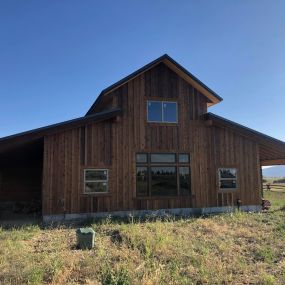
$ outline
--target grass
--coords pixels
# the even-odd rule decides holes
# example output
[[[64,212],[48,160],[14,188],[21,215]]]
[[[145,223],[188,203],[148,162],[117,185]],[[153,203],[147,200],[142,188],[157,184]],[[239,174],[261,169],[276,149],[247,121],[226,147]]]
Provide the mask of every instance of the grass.
[[[256,214],[237,213],[198,218],[178,219],[171,217],[164,219],[150,219],[146,221],[140,221],[130,217],[128,221],[117,221],[110,219],[101,220],[91,224],[96,232],[96,247],[92,250],[81,251],[76,249],[75,227],[60,227],[43,229],[38,226],[29,226],[18,229],[0,229],[0,284],[101,284],[105,285],[148,284],[268,284],[285,284],[285,248],[284,244],[285,228],[285,193],[272,191],[266,193],[267,198],[273,203],[272,209],[268,213]]]

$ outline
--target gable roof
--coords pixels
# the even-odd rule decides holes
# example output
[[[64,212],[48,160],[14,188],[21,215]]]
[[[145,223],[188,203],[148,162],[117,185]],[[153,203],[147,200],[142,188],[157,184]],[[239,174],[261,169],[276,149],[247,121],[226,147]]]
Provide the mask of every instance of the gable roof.
[[[204,95],[208,98],[210,102],[209,105],[211,106],[218,103],[224,100],[217,94],[192,74],[168,55],[165,54],[160,57],[139,69],[122,79],[110,86],[103,90],[99,95],[96,100],[86,114],[87,115],[91,114],[93,109],[98,105],[103,96],[118,88],[129,81],[160,63],[164,63],[172,70],[180,76],[187,82],[200,91]]]
[[[70,120],[59,123],[54,124],[39,128],[16,134],[0,138],[0,153],[5,151],[15,146],[39,140],[43,138],[46,135],[52,134],[60,131],[67,130],[72,128],[79,127],[88,123],[98,122],[110,119],[115,117],[121,113],[121,109],[117,108],[106,111]]]

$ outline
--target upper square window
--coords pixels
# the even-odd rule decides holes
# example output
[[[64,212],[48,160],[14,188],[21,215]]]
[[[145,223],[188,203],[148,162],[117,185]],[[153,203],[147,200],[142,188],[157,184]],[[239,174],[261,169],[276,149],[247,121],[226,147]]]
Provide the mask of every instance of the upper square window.
[[[159,101],[148,101],[147,104],[147,118],[148,122],[158,122],[173,123],[177,123],[178,119],[177,112],[177,102]]]

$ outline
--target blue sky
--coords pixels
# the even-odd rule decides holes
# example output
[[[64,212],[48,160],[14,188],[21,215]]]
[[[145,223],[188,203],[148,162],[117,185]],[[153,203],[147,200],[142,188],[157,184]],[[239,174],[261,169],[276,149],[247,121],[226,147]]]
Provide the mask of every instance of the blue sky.
[[[2,0],[0,6],[0,137],[70,119],[84,115],[101,90],[161,55],[167,53],[225,99],[222,103],[209,109],[210,111],[285,141],[285,118],[284,114],[285,98],[285,0],[220,0],[138,1],[131,0],[111,1],[76,1],[72,0],[26,1]]]

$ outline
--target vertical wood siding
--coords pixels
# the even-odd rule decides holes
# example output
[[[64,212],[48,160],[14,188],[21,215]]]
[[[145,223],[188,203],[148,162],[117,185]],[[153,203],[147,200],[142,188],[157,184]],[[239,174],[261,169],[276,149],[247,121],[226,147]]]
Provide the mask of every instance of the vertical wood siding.
[[[43,214],[76,213],[145,209],[201,207],[210,207],[235,205],[237,199],[241,199],[244,205],[251,205],[260,204],[260,174],[259,169],[258,144],[227,129],[210,126],[201,119],[201,115],[207,112],[207,99],[195,89],[163,64],[160,64],[138,76],[108,95],[108,103],[113,96],[112,102],[120,105],[124,114],[116,120],[109,120],[104,122],[89,124],[85,126],[45,137],[44,149]],[[136,198],[135,185],[135,177],[136,171],[135,156],[136,152],[187,152],[191,155],[192,196],[184,197],[141,199]],[[179,124],[163,124],[147,123],[146,115],[147,102],[150,99],[176,100],[178,104]],[[98,195],[83,195],[83,168],[109,168],[109,193]],[[238,189],[234,191],[218,191],[218,167],[234,167],[238,169]]]

